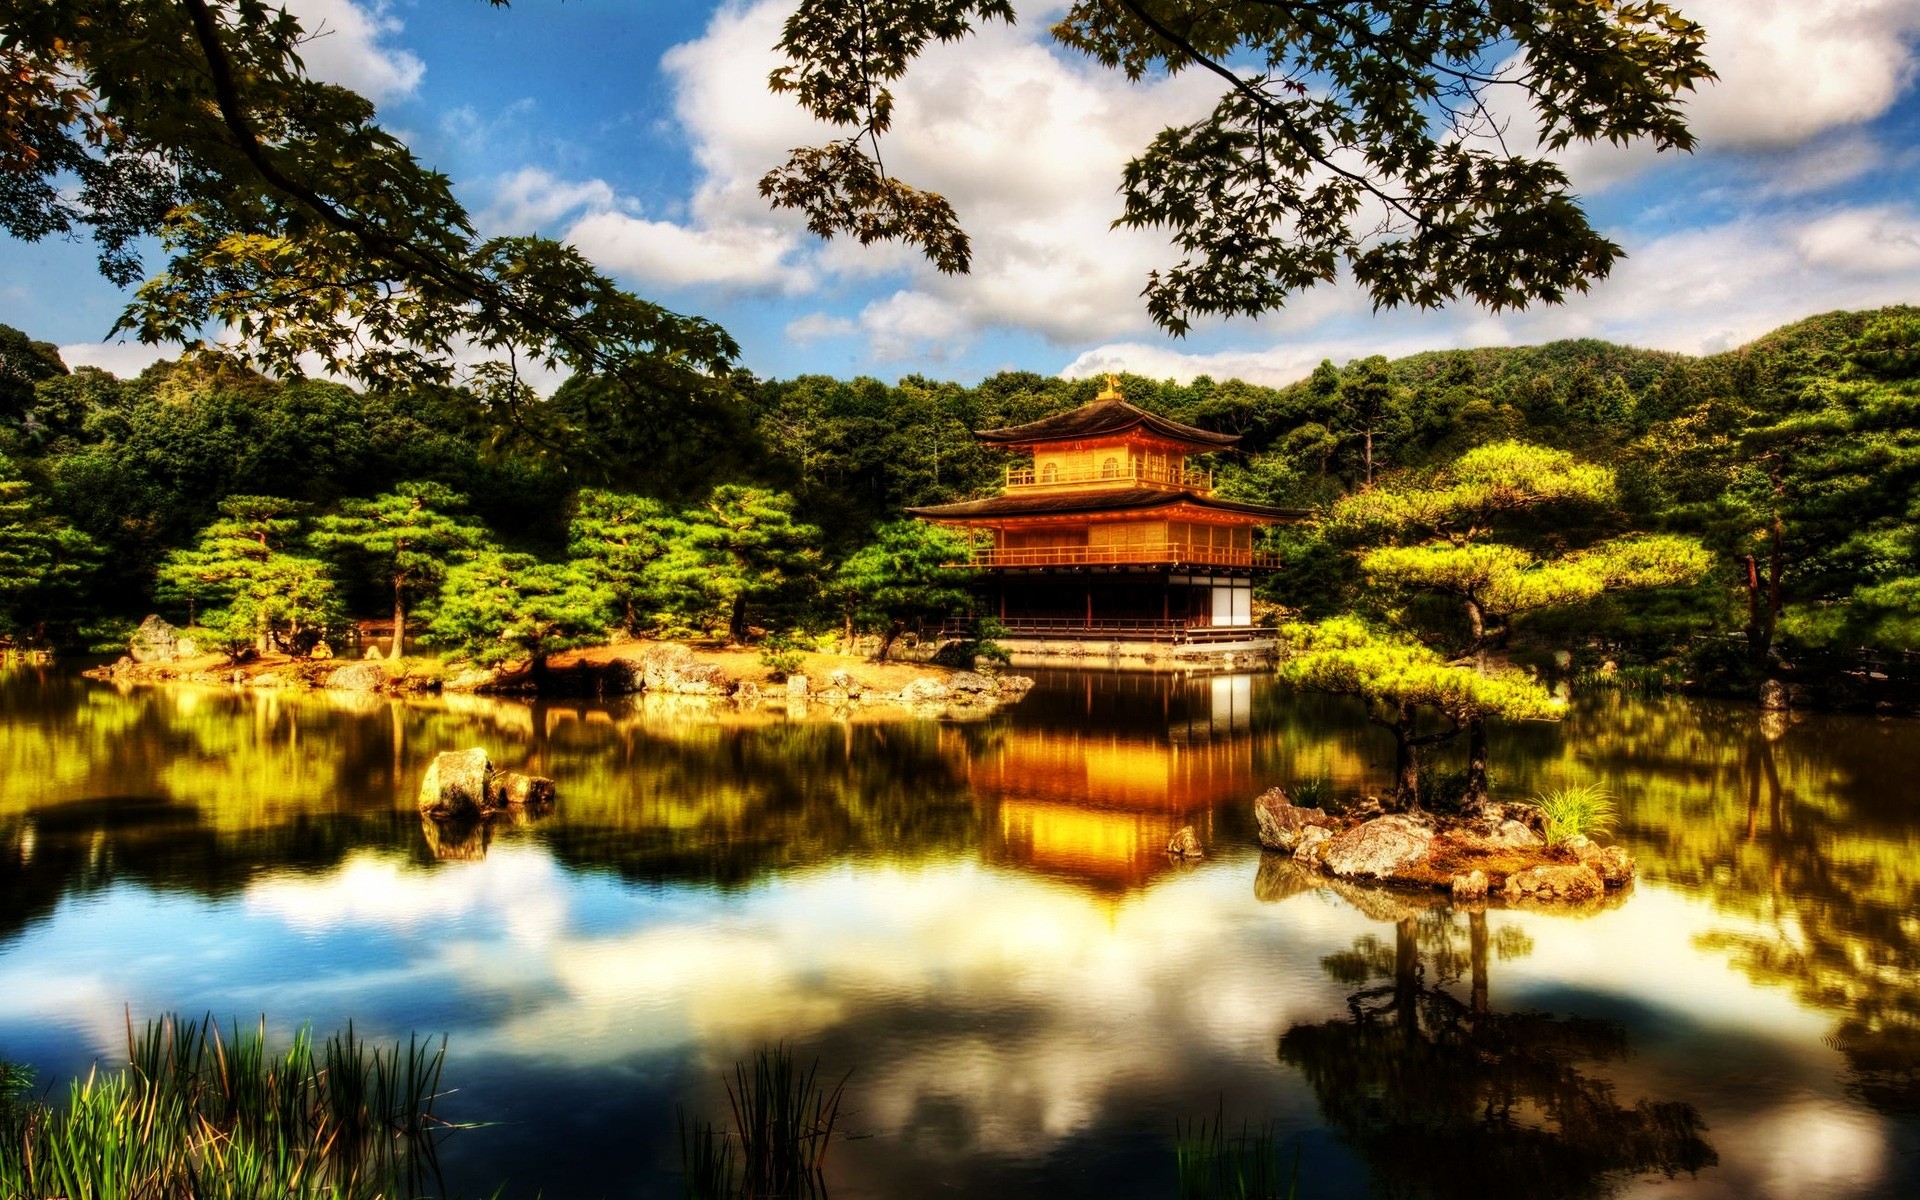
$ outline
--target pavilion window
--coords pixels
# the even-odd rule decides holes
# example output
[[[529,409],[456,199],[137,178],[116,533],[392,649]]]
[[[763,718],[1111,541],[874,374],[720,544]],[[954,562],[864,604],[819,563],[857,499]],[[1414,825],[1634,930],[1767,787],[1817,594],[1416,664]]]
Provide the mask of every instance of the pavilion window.
[[[1057,463],[1047,462],[1043,467],[1041,473],[1041,481],[1047,483],[1057,482],[1059,472]]]
[[[1114,457],[1107,457],[1101,462],[1101,475],[1102,479],[1118,477],[1120,473],[1118,459]]]

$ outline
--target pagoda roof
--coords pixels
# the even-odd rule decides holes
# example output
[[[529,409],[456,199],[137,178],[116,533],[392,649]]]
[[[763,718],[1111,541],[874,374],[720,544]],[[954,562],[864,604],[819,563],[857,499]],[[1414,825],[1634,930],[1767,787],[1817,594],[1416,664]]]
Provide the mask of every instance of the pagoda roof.
[[[1183,505],[1226,512],[1272,518],[1276,520],[1305,518],[1309,510],[1283,508],[1226,500],[1185,492],[1146,488],[1131,489],[1001,496],[946,504],[906,508],[906,512],[919,518],[936,520],[1128,512]]]
[[[1009,446],[1118,435],[1141,427],[1162,438],[1206,449],[1216,449],[1232,446],[1240,440],[1240,435],[1207,431],[1153,414],[1113,395],[1104,394],[1100,398],[1071,410],[1017,426],[977,431],[974,436],[981,442]]]

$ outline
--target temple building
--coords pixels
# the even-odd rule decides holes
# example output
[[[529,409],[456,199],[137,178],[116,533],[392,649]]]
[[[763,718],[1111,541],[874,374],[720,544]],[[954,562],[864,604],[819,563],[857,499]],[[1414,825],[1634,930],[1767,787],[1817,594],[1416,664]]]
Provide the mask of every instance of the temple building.
[[[979,442],[1031,455],[1031,460],[1007,468],[1005,487],[998,497],[907,509],[920,519],[961,529],[969,539],[966,564],[984,573],[976,597],[977,613],[999,617],[1013,638],[1059,643],[1271,644],[1270,632],[1253,626],[1252,581],[1280,564],[1253,544],[1256,528],[1305,517],[1305,512],[1215,498],[1210,473],[1189,467],[1189,456],[1232,448],[1239,435],[1211,432],[1166,419],[1126,402],[1111,375],[1107,387],[1092,403],[1023,425],[974,433]]]

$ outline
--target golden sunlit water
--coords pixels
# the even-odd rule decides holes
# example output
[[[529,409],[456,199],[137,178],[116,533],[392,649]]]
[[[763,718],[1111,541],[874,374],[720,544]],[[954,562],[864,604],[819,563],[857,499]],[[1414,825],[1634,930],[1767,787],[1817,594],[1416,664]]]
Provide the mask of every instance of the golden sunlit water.
[[[724,1117],[723,1072],[761,1046],[783,1042],[849,1085],[827,1175],[833,1196],[1174,1196],[1174,1123],[1215,1114],[1272,1126],[1301,1197],[1490,1196],[1876,1197],[1920,1194],[1920,723],[1849,716],[1783,717],[1718,703],[1592,695],[1563,723],[1500,730],[1494,772],[1505,794],[1597,780],[1620,797],[1619,840],[1642,867],[1633,891],[1593,913],[1453,909],[1433,898],[1326,884],[1258,851],[1249,802],[1266,785],[1325,773],[1338,791],[1382,783],[1390,746],[1343,704],[1289,694],[1264,678],[1050,673],[1017,709],[966,724],[813,711],[800,720],[689,701],[547,703],[109,688],[54,667],[0,676],[0,1054],[62,1079],[121,1051],[127,1022],[170,1010],[391,1035],[449,1035],[447,1117],[484,1124],[448,1138],[442,1157],[455,1190],[550,1198],[679,1195],[676,1111]],[[414,791],[436,751],[470,746],[559,781],[558,809],[543,821],[470,828],[422,826]],[[1191,824],[1209,850],[1202,863],[1170,862],[1165,842]]]

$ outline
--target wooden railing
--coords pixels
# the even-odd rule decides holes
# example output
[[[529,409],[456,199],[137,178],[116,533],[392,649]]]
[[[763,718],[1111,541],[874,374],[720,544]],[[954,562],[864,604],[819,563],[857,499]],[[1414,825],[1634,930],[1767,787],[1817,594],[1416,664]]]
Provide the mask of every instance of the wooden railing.
[[[1006,472],[1006,489],[1042,487],[1084,483],[1159,484],[1210,492],[1212,485],[1211,472],[1185,469],[1173,466],[1157,467],[1141,462],[1134,462],[1123,466],[1118,465],[1111,473],[1094,468],[1055,469],[1052,473],[1027,467],[1009,467]]]
[[[999,627],[1011,636],[1083,639],[1090,637],[1147,641],[1194,642],[1234,642],[1273,636],[1272,628],[1247,625],[1216,625],[1193,619],[1134,619],[1058,617],[1007,617],[998,620]],[[977,627],[973,621],[954,619],[942,626],[941,637],[973,636]]]
[[[965,565],[975,567],[1052,566],[1060,565],[1187,564],[1271,568],[1281,566],[1278,556],[1265,551],[1220,547],[1184,542],[1166,542],[1087,546],[1057,546],[1002,549],[978,547],[971,550]]]

